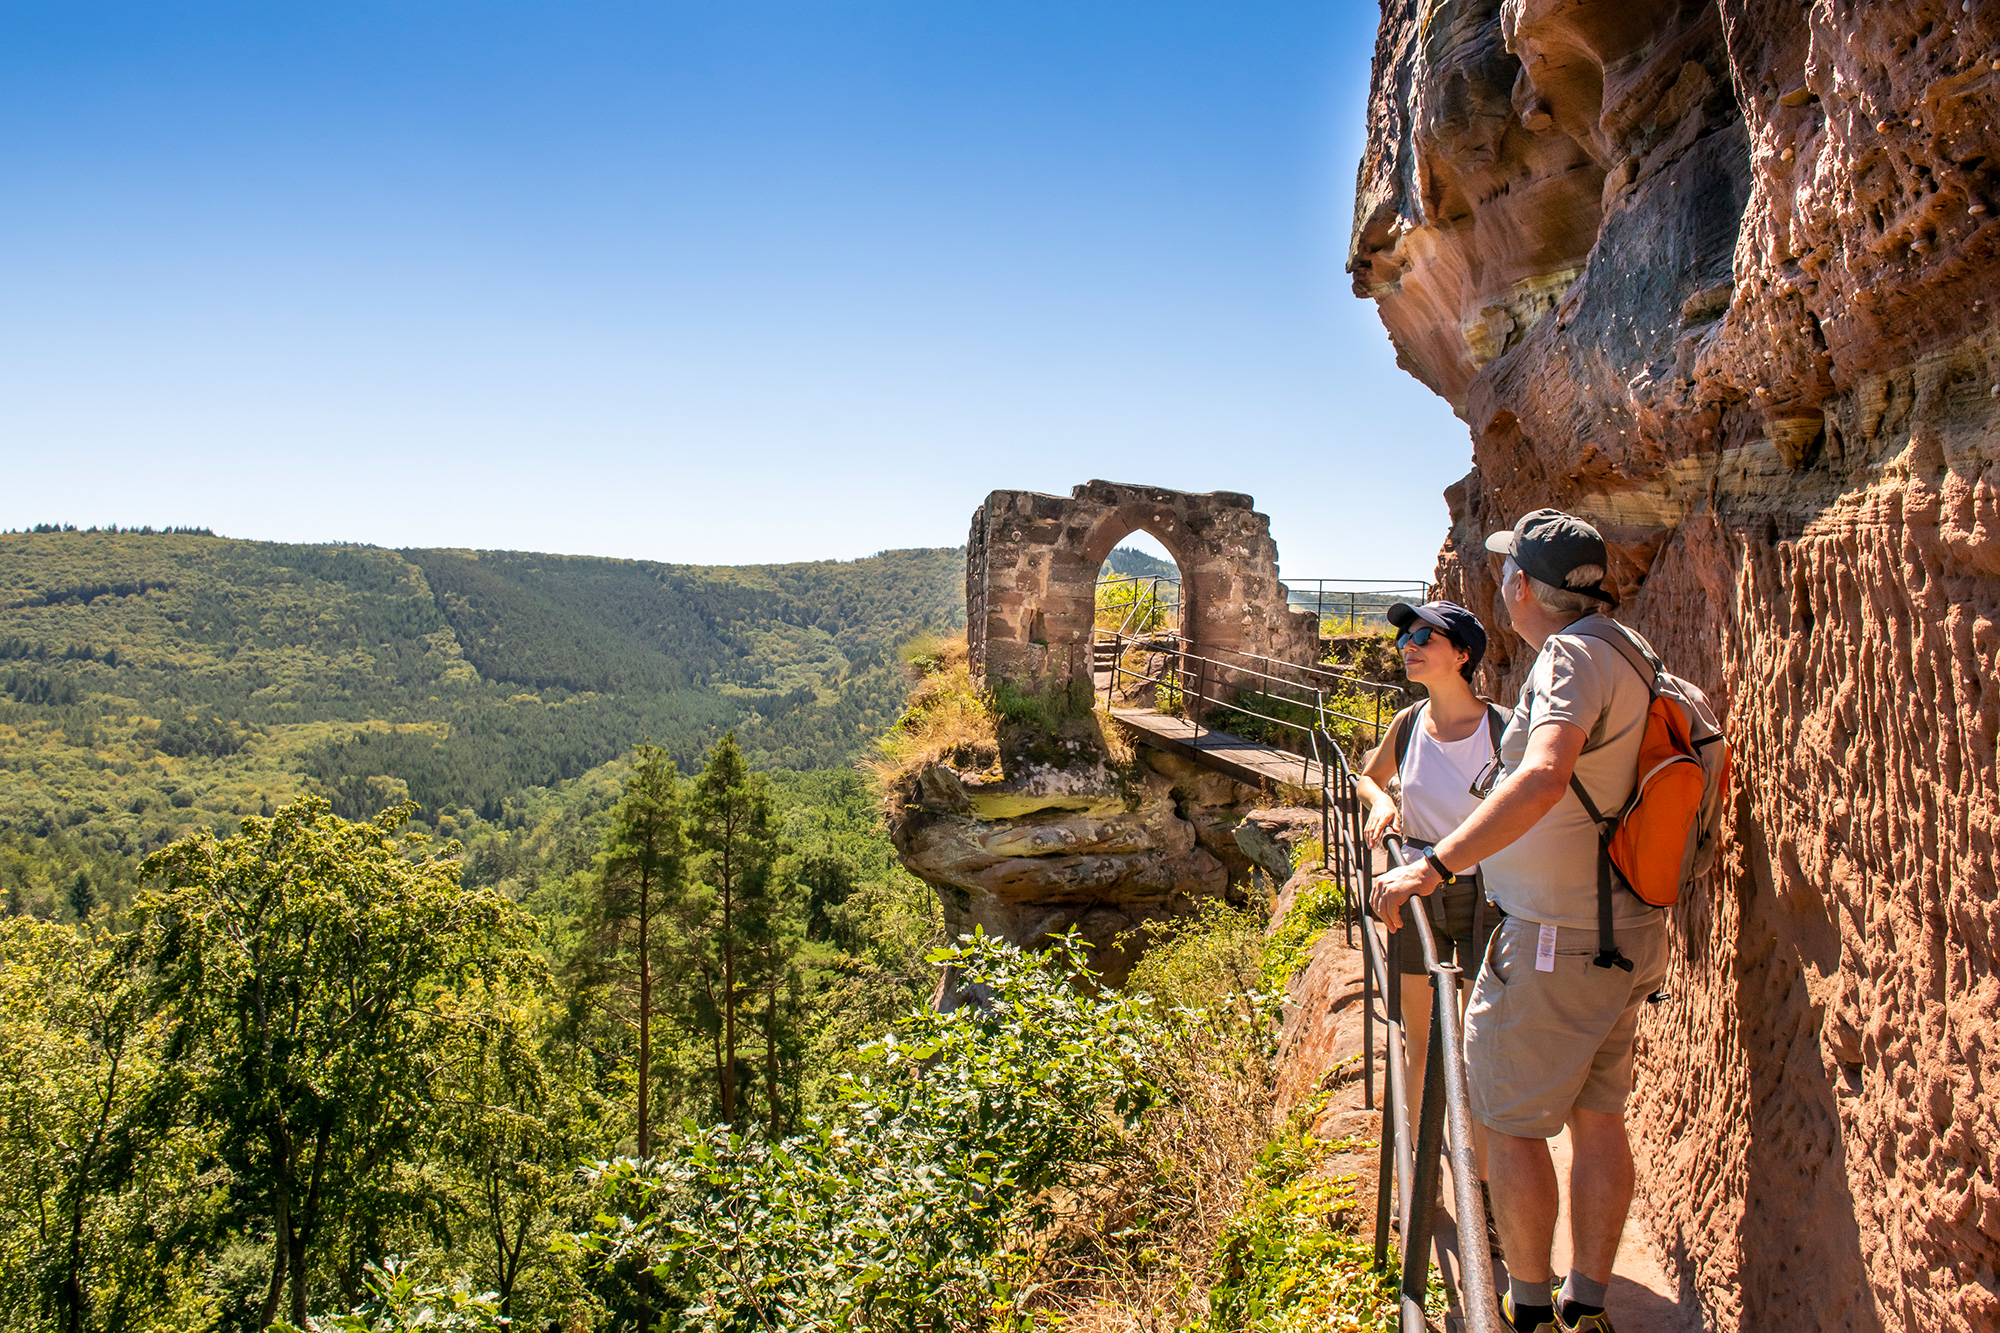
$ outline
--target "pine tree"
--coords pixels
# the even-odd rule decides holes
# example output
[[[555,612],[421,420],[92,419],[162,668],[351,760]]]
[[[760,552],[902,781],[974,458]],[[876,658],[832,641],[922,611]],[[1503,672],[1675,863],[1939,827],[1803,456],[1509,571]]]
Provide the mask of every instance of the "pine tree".
[[[714,746],[689,800],[688,839],[695,854],[691,874],[700,895],[702,922],[689,939],[697,954],[723,1123],[735,1124],[748,1099],[744,1085],[746,1044],[761,1041],[766,1116],[775,1130],[781,1122],[784,1099],[779,1091],[785,1051],[798,1009],[797,953],[801,936],[797,887],[773,871],[782,849],[766,777],[749,772],[732,732]]]
[[[637,1153],[642,1158],[650,1155],[654,1020],[664,1009],[659,987],[667,959],[680,940],[677,919],[685,904],[685,841],[678,774],[663,748],[640,745],[593,876],[593,893],[583,943],[571,966],[584,984],[611,998],[619,1017],[635,1030],[639,1044],[636,1119]]]
[[[79,870],[65,892],[67,904],[79,922],[88,922],[91,911],[98,901],[96,891],[86,871]]]

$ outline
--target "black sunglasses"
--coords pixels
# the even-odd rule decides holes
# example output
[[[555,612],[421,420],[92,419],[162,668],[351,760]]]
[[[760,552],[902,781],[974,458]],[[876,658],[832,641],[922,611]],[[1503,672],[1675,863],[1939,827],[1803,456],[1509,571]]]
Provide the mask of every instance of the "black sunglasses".
[[[1429,624],[1424,624],[1398,634],[1395,641],[1396,648],[1400,649],[1413,643],[1421,647],[1428,644],[1433,634],[1442,634],[1444,632]],[[1450,642],[1448,634],[1445,639]]]

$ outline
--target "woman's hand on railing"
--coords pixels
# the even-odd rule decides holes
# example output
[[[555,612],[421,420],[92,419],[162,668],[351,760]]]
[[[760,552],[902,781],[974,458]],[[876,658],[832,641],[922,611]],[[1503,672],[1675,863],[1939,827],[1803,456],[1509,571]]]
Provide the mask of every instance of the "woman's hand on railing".
[[[1400,832],[1397,806],[1393,800],[1385,796],[1380,800],[1372,804],[1364,829],[1364,836],[1370,847],[1379,847],[1385,835]]]

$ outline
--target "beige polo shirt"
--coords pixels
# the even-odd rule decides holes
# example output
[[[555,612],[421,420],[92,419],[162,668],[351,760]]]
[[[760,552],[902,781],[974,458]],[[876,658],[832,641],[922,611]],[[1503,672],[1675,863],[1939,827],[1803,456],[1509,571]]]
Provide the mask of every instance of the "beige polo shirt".
[[[1631,796],[1650,699],[1650,686],[1612,644],[1574,632],[1586,626],[1601,626],[1608,634],[1619,632],[1608,616],[1593,613],[1545,642],[1529,673],[1501,742],[1501,763],[1510,775],[1522,762],[1531,732],[1548,723],[1569,722],[1587,732],[1586,746],[1574,772],[1601,812],[1614,815]],[[1565,928],[1597,928],[1598,832],[1575,793],[1567,788],[1554,808],[1512,845],[1487,857],[1482,866],[1487,893],[1511,916]],[[1620,884],[1613,887],[1614,925],[1620,929],[1657,922],[1663,917]]]

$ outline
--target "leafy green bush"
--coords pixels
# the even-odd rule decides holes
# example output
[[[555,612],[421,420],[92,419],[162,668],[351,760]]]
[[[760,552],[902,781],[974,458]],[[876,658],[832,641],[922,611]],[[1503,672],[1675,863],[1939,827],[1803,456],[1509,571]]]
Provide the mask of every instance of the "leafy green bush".
[[[1316,879],[1300,887],[1289,910],[1268,937],[1263,956],[1262,982],[1267,989],[1283,990],[1294,976],[1309,960],[1314,947],[1326,929],[1341,918],[1343,899],[1342,885],[1332,879]]]
[[[473,1293],[462,1280],[456,1284],[421,1283],[417,1266],[393,1256],[366,1266],[364,1281],[368,1299],[345,1314],[307,1318],[304,1331],[281,1318],[271,1326],[275,1333],[428,1333],[496,1333],[509,1323],[500,1313],[500,1299],[496,1293]]]
[[[1293,1118],[1292,1127],[1267,1147],[1252,1178],[1246,1204],[1224,1233],[1219,1253],[1220,1275],[1210,1290],[1210,1328],[1217,1333],[1290,1333],[1304,1330],[1393,1328],[1398,1306],[1396,1269],[1374,1270],[1372,1248],[1354,1230],[1354,1176],[1329,1176],[1319,1167],[1330,1156],[1354,1146],[1350,1141],[1322,1142],[1307,1129],[1320,1104],[1310,1101]]]
[[[865,1050],[863,1069],[848,1076],[836,1107],[781,1143],[692,1124],[654,1161],[620,1160],[597,1168],[606,1209],[593,1230],[576,1238],[606,1268],[644,1276],[667,1328],[711,1330],[937,1330],[1026,1326],[1023,1248],[1055,1218],[1057,1194],[1078,1190],[1126,1140],[1155,1094],[1142,1062],[1164,1033],[1145,1000],[1096,991],[1081,938],[1065,935],[1039,955],[978,933],[932,957],[955,971],[967,1001],[951,1013],[919,1010]]]

